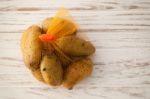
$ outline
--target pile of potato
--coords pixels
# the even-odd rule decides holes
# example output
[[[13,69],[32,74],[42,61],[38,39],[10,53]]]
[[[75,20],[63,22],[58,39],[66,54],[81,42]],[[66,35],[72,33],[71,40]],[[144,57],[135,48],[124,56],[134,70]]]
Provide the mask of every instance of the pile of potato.
[[[76,36],[77,28],[74,24],[74,23],[68,20],[58,17],[54,17],[52,18],[48,18],[43,21],[41,27],[36,25],[33,25],[26,29],[23,33],[21,40],[21,48],[25,65],[30,69],[34,77],[40,81],[52,86],[57,86],[62,85],[68,89],[72,89],[74,85],[83,79],[91,74],[93,67],[92,61],[91,60],[88,56],[94,53],[95,51],[95,47],[88,41],[82,39]],[[55,39],[49,42],[43,42],[40,38],[41,34],[42,36],[43,34],[47,34],[55,36]]]

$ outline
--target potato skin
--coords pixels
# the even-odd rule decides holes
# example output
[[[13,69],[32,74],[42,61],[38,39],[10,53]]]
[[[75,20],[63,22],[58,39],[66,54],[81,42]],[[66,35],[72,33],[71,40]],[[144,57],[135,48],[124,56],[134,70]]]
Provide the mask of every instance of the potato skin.
[[[41,62],[40,68],[44,81],[48,84],[54,86],[60,85],[62,83],[63,75],[63,71],[61,65],[57,59],[56,56],[53,55],[49,56],[45,55],[44,57],[43,55],[43,58]]]
[[[52,43],[43,42],[42,45],[43,46],[42,51],[42,56],[46,55],[50,55],[54,53],[54,49],[52,45],[50,44]]]
[[[60,61],[64,69],[65,68],[72,62],[72,59],[64,53],[62,51],[54,42],[52,45],[55,50],[55,53],[56,55]]]
[[[68,67],[64,75],[64,77],[63,86],[67,88],[68,89],[72,89],[74,85],[78,83],[78,82],[82,80],[86,77],[90,75],[93,69],[93,65],[92,61],[88,58],[87,58],[80,60],[73,63]]]
[[[25,63],[28,68],[32,70],[36,70],[39,69],[39,65],[41,60],[42,49],[42,45],[40,40],[39,38],[39,34],[40,36],[42,31],[41,28],[35,25],[32,25],[23,32],[21,40],[21,49],[23,56],[24,63]]]
[[[53,18],[51,17],[46,18],[44,21],[43,19],[42,26],[42,30],[46,33],[51,22]]]
[[[95,51],[95,47],[89,42],[79,38],[75,36],[65,36],[67,37],[62,37],[56,40],[56,43],[59,48],[65,53],[68,55],[73,56],[85,56],[93,54]]]
[[[42,82],[44,82],[44,80],[41,73],[40,68],[39,69],[32,71],[31,71],[33,76],[38,80]]]

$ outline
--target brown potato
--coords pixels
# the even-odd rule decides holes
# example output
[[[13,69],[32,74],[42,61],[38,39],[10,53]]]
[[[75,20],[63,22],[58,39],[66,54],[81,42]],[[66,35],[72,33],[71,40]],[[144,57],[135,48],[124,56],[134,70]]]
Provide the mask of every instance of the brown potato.
[[[85,56],[93,54],[95,51],[95,49],[93,45],[89,42],[74,36],[64,36],[66,37],[62,37],[56,40],[56,43],[59,48],[65,53],[68,55],[73,56]]]
[[[60,85],[62,82],[63,76],[63,72],[62,67],[60,63],[57,59],[56,56],[52,55],[50,56],[44,56],[41,62],[40,68],[41,70],[41,72],[45,82],[50,85],[55,86]]]
[[[71,61],[67,59],[59,53],[56,53],[56,55],[60,61],[64,69],[65,68],[71,63]]]
[[[38,80],[44,82],[44,80],[41,73],[40,69],[36,69],[38,70],[31,71],[34,77]]]
[[[51,17],[49,17],[45,19],[42,23],[42,30],[46,33],[51,22],[53,18]]]
[[[90,75],[93,69],[93,64],[91,60],[87,58],[80,60],[73,63],[68,67],[64,75],[64,77],[63,86],[69,89],[72,89],[73,87],[73,86],[86,77]]]
[[[42,55],[50,55],[54,53],[54,49],[52,45],[50,44],[52,43],[48,43],[44,42],[42,43],[43,47],[42,50]]]
[[[34,70],[39,69],[39,65],[41,60],[42,49],[42,45],[40,39],[39,40],[39,35],[41,35],[41,31],[43,30],[39,29],[41,28],[35,25],[33,25],[31,26],[24,31],[21,39],[21,48],[23,56],[24,61],[27,67],[29,67],[29,69]]]
[[[55,53],[59,60],[61,61],[63,68],[66,68],[72,61],[72,59],[64,53],[60,50],[62,49],[58,49],[60,48],[54,43],[52,43],[53,48],[55,49]]]

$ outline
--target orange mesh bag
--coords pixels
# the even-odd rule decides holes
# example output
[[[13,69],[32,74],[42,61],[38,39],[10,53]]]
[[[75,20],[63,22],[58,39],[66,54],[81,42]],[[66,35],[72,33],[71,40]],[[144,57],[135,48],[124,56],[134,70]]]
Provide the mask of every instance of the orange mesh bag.
[[[48,34],[55,36],[57,38],[61,37],[62,36],[70,35],[75,34],[75,33],[77,30],[77,25],[70,14],[69,15],[69,11],[63,8],[61,8],[56,15],[52,20],[50,25],[49,25],[47,33]]]

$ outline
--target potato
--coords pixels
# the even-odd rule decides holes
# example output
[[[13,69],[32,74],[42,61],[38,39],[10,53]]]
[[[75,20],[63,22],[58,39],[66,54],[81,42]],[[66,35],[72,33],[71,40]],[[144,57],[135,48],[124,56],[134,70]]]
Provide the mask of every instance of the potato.
[[[71,61],[67,59],[63,56],[61,55],[63,54],[57,53],[56,54],[56,55],[60,61],[64,69],[65,68],[71,63]]]
[[[60,49],[65,53],[68,55],[73,56],[85,56],[93,54],[95,51],[95,49],[93,45],[89,42],[74,36],[64,36],[66,37],[62,37],[56,40],[56,42],[55,42]]]
[[[75,84],[76,84],[83,79],[91,74],[93,68],[93,64],[91,60],[87,58],[80,60],[73,63],[68,67],[64,75],[64,77],[63,86],[69,89],[72,89]]]
[[[66,68],[72,61],[72,59],[64,53],[60,50],[62,49],[59,49],[57,45],[54,43],[52,43],[53,48],[55,49],[55,53],[59,60],[61,61],[63,68]]]
[[[45,19],[42,23],[42,30],[46,33],[51,22],[53,18],[51,17],[49,17]]]
[[[44,56],[41,62],[41,63],[40,67],[43,78],[46,83],[50,85],[55,86],[60,85],[62,82],[63,76],[63,72],[60,62],[57,60],[56,56],[53,55],[49,56],[45,55],[47,56]]]
[[[34,77],[38,80],[44,82],[44,80],[41,73],[40,69],[36,69],[38,70],[31,71]]]
[[[52,45],[50,44],[52,43],[48,43],[44,42],[42,43],[43,47],[42,50],[42,55],[50,55],[54,53],[54,49]]]
[[[39,65],[41,60],[42,49],[42,45],[40,39],[39,40],[39,35],[41,35],[41,30],[42,32],[41,28],[35,25],[33,25],[31,26],[24,31],[21,39],[21,48],[23,56],[23,59],[26,65],[29,69],[34,70],[39,69]]]

